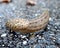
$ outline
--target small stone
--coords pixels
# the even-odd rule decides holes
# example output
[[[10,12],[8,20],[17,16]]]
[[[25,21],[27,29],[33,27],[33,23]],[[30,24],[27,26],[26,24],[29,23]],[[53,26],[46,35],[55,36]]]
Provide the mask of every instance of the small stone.
[[[27,41],[23,41],[23,45],[26,45],[27,43]]]
[[[4,47],[4,43],[2,46]]]
[[[34,44],[33,48],[36,48],[36,47],[37,46],[37,47],[38,48],[40,47],[38,45],[35,45]]]
[[[18,42],[17,45],[17,47],[21,47],[21,42]]]
[[[6,37],[7,34],[2,34],[1,37]]]
[[[40,35],[38,39],[42,39],[42,37]]]
[[[53,21],[53,20],[50,16],[49,21]]]
[[[22,38],[26,38],[26,36],[22,36]]]

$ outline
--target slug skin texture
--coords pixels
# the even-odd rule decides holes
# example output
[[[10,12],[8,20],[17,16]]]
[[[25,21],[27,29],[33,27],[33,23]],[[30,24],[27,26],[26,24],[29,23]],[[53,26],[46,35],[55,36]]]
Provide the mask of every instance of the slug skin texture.
[[[43,12],[40,16],[30,20],[25,19],[21,18],[23,19],[19,18],[12,19],[9,21],[7,21],[6,26],[12,30],[13,31],[24,33],[30,33],[38,31],[44,29],[48,23],[49,19],[49,12],[47,10]]]

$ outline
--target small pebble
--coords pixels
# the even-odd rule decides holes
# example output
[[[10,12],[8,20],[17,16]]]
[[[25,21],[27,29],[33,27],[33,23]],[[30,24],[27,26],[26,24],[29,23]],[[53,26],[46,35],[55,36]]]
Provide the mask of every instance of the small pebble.
[[[6,37],[7,34],[2,34],[1,37]]]
[[[22,36],[22,38],[26,38],[26,36]]]
[[[26,45],[27,43],[27,41],[23,41],[23,45]]]

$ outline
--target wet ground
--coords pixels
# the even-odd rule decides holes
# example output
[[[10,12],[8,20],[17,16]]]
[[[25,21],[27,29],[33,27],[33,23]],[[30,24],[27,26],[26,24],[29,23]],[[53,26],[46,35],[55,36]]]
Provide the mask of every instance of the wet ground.
[[[18,17],[21,16],[19,17],[23,16],[21,17],[25,16],[21,13],[29,14],[26,12],[26,9],[25,0],[12,0],[12,2],[7,4],[0,4],[0,48],[60,48],[60,0],[40,0],[42,1],[38,0],[37,3],[38,1],[38,8],[39,6],[44,8],[48,8],[50,13],[49,24],[48,24],[46,29],[41,32],[35,33],[34,34],[36,36],[32,37],[29,36],[33,36],[34,35],[31,33],[26,35],[24,34],[14,32],[10,32],[10,31],[6,29],[5,24],[6,20],[10,19],[11,18],[15,18],[17,15]],[[30,10],[29,12],[30,14],[29,15],[34,17],[28,17],[31,18],[37,17],[35,16],[37,15],[41,12],[34,12],[32,13],[34,14],[30,13]],[[34,8],[34,11],[38,9]],[[39,10],[37,11],[42,11],[40,10]]]

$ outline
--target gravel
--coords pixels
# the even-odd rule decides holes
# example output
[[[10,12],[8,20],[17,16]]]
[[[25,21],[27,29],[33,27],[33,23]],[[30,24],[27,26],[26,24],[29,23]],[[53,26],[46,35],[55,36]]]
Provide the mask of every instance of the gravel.
[[[36,33],[32,34],[33,33],[27,34],[22,34],[18,32],[11,32],[7,29],[6,28],[5,24],[7,20],[11,18],[15,18],[17,16],[18,17],[25,18],[29,18],[27,19],[32,18],[34,18],[42,12],[44,11],[38,10],[40,9],[35,7],[33,8],[32,6],[32,9],[28,9],[26,10],[26,8],[25,1],[27,0],[22,1],[24,0],[14,0],[10,3],[6,4],[1,3],[3,4],[0,4],[0,48],[60,48],[60,0],[40,0],[36,1],[38,2],[38,5],[36,6],[38,6],[49,9],[50,15],[49,23],[48,24],[46,30],[44,30],[41,32]],[[26,16],[24,17],[25,14],[31,15],[28,17]],[[31,14],[32,11],[37,11],[32,13]],[[27,10],[28,10],[30,11],[27,12]]]

